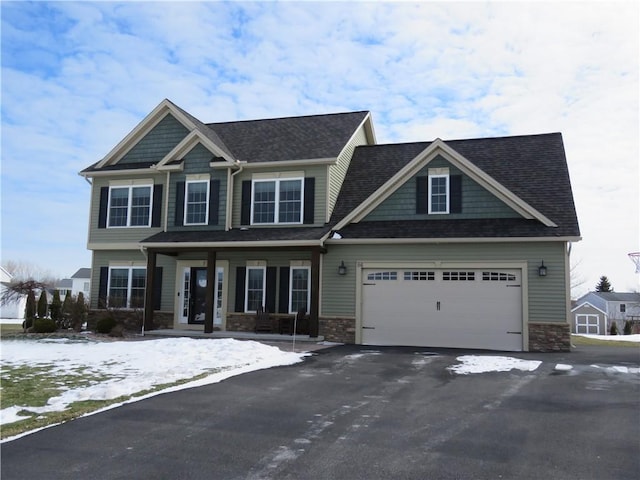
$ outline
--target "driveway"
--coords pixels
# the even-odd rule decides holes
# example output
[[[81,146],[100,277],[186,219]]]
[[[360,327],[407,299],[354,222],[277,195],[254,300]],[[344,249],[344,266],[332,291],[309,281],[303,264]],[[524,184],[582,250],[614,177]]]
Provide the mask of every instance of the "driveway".
[[[301,364],[244,374],[213,385],[166,394],[50,428],[2,445],[2,479],[350,479],[636,479],[640,474],[639,444],[640,432],[640,357],[638,348],[581,347],[572,353],[549,354],[473,352],[417,348],[390,348],[342,346],[321,350]],[[536,370],[458,375],[447,369],[463,354],[502,355],[543,362]],[[556,369],[558,363],[572,365],[572,370]]]

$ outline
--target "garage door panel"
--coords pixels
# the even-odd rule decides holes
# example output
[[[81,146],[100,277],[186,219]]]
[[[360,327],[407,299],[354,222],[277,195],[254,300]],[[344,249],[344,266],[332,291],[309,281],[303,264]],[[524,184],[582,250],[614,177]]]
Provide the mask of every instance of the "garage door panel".
[[[375,272],[365,270],[364,278],[379,278],[375,280],[366,280],[362,287],[362,340],[364,344],[385,345],[403,345],[468,348],[479,348],[518,351],[522,350],[522,293],[519,270],[482,271],[477,269],[459,270],[434,269],[429,271],[429,277],[398,268],[383,281],[381,274],[369,275]]]

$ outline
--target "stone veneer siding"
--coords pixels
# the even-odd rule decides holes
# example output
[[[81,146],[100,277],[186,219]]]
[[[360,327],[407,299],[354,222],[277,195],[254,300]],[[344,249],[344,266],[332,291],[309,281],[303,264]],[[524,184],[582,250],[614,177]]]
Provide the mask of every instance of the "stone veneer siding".
[[[319,317],[319,334],[323,336],[326,341],[350,344],[355,344],[355,318],[325,318]]]
[[[529,351],[534,352],[571,352],[571,328],[569,324],[547,323],[529,323]]]
[[[141,331],[142,327],[142,322],[143,312],[140,310],[89,310],[87,318],[87,330],[95,330],[97,321],[110,315],[114,317],[117,323],[123,325],[124,329],[128,331]],[[154,325],[156,329],[169,329],[173,328],[173,312],[168,312],[156,311],[153,315]]]

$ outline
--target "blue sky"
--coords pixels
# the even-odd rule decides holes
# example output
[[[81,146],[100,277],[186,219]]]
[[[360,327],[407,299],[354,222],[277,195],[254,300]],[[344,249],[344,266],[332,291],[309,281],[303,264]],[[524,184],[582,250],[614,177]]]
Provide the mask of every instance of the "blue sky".
[[[379,143],[556,132],[563,133],[583,240],[573,246],[575,277],[583,281],[576,294],[593,288],[600,275],[607,275],[617,291],[638,289],[638,279],[626,253],[639,250],[639,82],[639,10],[635,2],[515,2],[511,3],[405,2],[285,2],[233,3],[213,2],[1,2],[2,56],[1,261],[26,261],[59,277],[68,277],[81,267],[90,266],[90,255],[86,248],[90,186],[76,172],[102,158],[164,98],[168,98],[204,122],[225,121],[370,109]]]

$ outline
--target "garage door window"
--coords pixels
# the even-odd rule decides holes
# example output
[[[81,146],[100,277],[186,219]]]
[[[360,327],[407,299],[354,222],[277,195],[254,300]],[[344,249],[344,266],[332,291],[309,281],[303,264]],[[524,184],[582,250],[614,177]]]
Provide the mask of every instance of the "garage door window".
[[[501,272],[482,272],[482,281],[515,281],[516,279],[515,275]]]
[[[376,272],[368,274],[367,280],[397,280],[397,272],[395,271],[384,271],[382,272]]]
[[[475,272],[461,271],[443,271],[443,281],[475,281]]]
[[[404,281],[422,281],[435,280],[435,271],[404,271]]]
[[[599,324],[597,315],[589,314],[583,314],[579,315],[576,315],[576,333],[591,334],[599,334]]]

